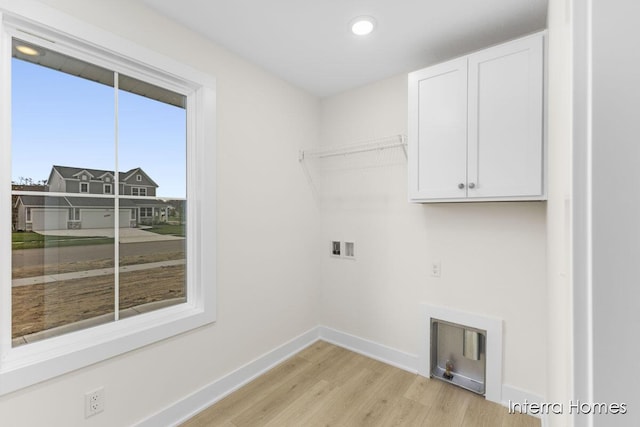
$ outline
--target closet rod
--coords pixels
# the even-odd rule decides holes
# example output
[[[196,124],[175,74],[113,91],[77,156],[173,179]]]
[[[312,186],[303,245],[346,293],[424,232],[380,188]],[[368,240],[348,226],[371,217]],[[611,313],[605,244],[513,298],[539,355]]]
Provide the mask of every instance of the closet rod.
[[[346,155],[393,148],[399,147],[403,148],[406,157],[406,136],[402,135],[395,135],[393,136],[355,144],[347,145],[341,147],[337,147],[321,149],[305,150],[300,150],[299,155],[299,161],[309,158],[325,158]]]

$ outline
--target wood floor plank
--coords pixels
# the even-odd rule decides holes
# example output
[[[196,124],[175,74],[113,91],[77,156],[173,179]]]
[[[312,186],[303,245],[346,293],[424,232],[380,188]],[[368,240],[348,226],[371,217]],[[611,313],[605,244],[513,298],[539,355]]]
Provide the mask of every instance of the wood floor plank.
[[[289,405],[275,417],[265,424],[265,427],[272,427],[291,426],[301,422],[301,419],[316,412],[327,399],[330,398],[330,392],[336,387],[325,380],[321,380]]]
[[[518,413],[508,413],[508,412],[504,415],[503,420],[502,427],[540,427],[541,423],[539,419],[531,416]]]
[[[366,397],[367,392],[380,377],[379,373],[373,372],[368,369],[363,369],[353,373],[349,379],[330,392],[328,397],[314,413],[300,420],[302,425],[312,427],[319,427],[340,426],[347,425],[346,421],[349,417],[353,408],[362,405],[363,401]]]
[[[449,384],[442,383],[440,390],[431,406],[428,415],[423,424],[427,426],[450,427],[458,427],[461,425],[470,400],[470,392],[458,388]]]
[[[318,378],[341,384],[348,380],[353,372],[363,369],[361,366],[364,358],[356,353],[343,349],[339,349],[341,353],[335,356],[334,357],[334,363],[325,364],[325,368],[318,374]]]
[[[325,342],[319,341],[184,423],[182,427],[355,427],[360,426],[496,427],[540,427],[540,420],[527,415],[507,413],[507,409],[470,392],[438,380],[418,376]]]
[[[334,350],[335,346],[328,343],[324,341],[317,341],[295,355],[313,363],[316,363],[323,360],[327,358],[327,354]]]
[[[387,427],[423,426],[425,421],[430,409],[415,401],[406,398],[403,396],[395,399],[389,406],[386,411],[379,419],[377,425]]]
[[[403,395],[413,382],[415,375],[405,371],[401,371],[389,366],[385,372],[380,376],[372,387],[364,395],[363,403],[358,407],[353,408],[347,421],[347,425],[360,426],[373,426],[384,425],[384,420],[385,416],[391,409],[396,402],[398,397]]]
[[[221,400],[211,407],[199,414],[194,418],[201,418],[204,420],[197,420],[203,424],[195,424],[199,426],[219,425],[230,420],[249,408],[254,404],[258,396],[271,393],[284,383],[289,380],[299,375],[312,364],[307,360],[294,356],[230,395]],[[190,426],[189,422],[185,423]]]
[[[238,427],[244,427],[263,426],[285,409],[302,394],[306,392],[314,386],[318,381],[315,376],[304,373],[303,375],[297,376],[286,382],[269,394],[260,393],[261,398],[253,402],[255,403],[231,419],[232,423]]]
[[[419,376],[415,376],[413,383],[405,393],[404,397],[417,402],[429,409],[434,405],[445,384],[442,382],[434,379],[426,378]]]
[[[269,394],[262,393],[262,398],[231,420],[238,427],[250,427],[266,424],[290,403],[311,388],[314,384],[323,379],[331,381],[337,381],[338,376],[337,372],[341,370],[343,365],[354,358],[354,354],[338,347],[334,347],[327,354],[327,358],[310,365],[303,372],[287,381]]]
[[[505,408],[495,403],[488,401],[482,397],[477,395],[469,395],[469,402],[461,427],[492,427],[501,426],[506,413]]]

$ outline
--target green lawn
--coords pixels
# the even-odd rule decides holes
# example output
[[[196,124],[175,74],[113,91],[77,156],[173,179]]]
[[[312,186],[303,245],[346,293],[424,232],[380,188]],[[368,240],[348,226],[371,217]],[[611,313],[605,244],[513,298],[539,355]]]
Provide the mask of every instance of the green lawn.
[[[185,237],[185,233],[186,229],[185,225],[163,224],[156,224],[150,228],[146,228],[145,231],[153,232],[158,234],[178,236],[179,237]]]
[[[12,232],[12,250],[57,247],[78,246],[82,246],[102,244],[113,244],[114,238],[98,237],[85,237],[63,236],[46,236],[33,232]]]

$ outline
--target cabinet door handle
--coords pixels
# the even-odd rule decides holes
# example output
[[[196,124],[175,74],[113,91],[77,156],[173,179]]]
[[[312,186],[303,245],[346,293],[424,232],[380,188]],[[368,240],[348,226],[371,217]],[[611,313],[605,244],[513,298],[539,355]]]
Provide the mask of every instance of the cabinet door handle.
[[[472,189],[475,188],[475,183],[469,183],[468,186],[468,188]]]
[[[464,189],[465,185],[463,183],[459,183],[458,186],[459,189]]]

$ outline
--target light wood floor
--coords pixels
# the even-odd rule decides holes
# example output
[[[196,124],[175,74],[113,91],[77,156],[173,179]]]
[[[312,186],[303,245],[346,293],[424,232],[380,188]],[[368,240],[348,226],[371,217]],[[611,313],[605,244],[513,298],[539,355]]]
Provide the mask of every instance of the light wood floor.
[[[181,427],[212,426],[231,427],[284,426],[422,426],[445,427],[540,427],[540,421],[534,417],[518,414],[508,414],[507,409],[470,392],[437,380],[430,380],[368,358],[325,342],[319,341],[189,420]]]

